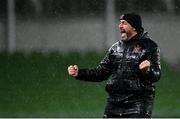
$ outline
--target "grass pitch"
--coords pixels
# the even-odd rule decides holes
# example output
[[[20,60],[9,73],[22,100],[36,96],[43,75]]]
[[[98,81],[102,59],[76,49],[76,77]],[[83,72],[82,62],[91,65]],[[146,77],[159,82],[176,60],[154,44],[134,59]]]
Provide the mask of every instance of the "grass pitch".
[[[91,68],[96,66],[104,56],[104,53],[99,53],[91,52],[84,54],[75,52],[73,53],[64,54],[62,53],[51,53],[46,55],[39,53],[29,53],[31,54],[15,53],[10,55],[5,53],[0,53],[0,117],[102,117],[106,102],[106,97],[107,95],[104,89],[106,81],[98,83],[78,81],[67,75],[67,66],[71,64],[76,64],[83,68],[87,67]],[[178,71],[174,70],[171,66],[166,63],[162,62],[162,75],[161,79],[157,84],[156,96],[155,101],[153,113],[153,117],[180,117],[179,111],[180,107],[179,98],[180,100],[180,90],[179,86],[180,82],[180,76]]]

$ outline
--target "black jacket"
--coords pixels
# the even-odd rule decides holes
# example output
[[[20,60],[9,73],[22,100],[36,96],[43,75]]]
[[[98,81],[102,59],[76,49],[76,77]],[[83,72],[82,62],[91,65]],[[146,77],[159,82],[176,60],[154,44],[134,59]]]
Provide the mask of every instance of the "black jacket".
[[[97,82],[103,81],[109,79],[106,86],[106,90],[109,94],[109,100],[120,101],[134,101],[138,100],[147,99],[153,100],[154,96],[155,88],[155,82],[157,82],[160,78],[161,73],[160,66],[160,52],[158,47],[156,43],[151,40],[148,36],[148,35],[147,31],[146,33],[142,33],[141,35],[135,37],[128,41],[119,41],[116,43],[112,45],[112,46],[107,53],[105,57],[95,69],[80,69],[79,72],[78,76],[76,78],[80,80],[90,81]],[[139,68],[139,64],[145,60],[149,60],[151,64],[150,69],[149,71],[145,72],[141,71]]]

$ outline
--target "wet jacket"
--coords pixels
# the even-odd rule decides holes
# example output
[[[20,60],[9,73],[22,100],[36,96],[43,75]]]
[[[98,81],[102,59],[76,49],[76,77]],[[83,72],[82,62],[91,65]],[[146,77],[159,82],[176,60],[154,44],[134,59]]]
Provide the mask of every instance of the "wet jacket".
[[[112,46],[108,51],[105,57],[96,68],[92,69],[80,69],[77,78],[79,80],[98,82],[103,81],[109,79],[106,86],[106,90],[109,95],[108,100],[109,106],[106,107],[106,113],[132,113],[136,112],[140,113],[141,110],[138,105],[146,101],[150,104],[145,105],[145,106],[149,105],[148,109],[144,111],[150,111],[149,113],[151,113],[152,102],[154,98],[155,87],[155,83],[160,79],[161,72],[160,67],[160,52],[158,47],[156,43],[150,39],[147,32],[141,34],[134,37],[128,41],[119,41],[112,45]],[[136,109],[120,109],[114,106],[114,111],[111,106],[115,103],[131,103],[136,101],[137,105],[132,107]],[[150,61],[151,65],[149,71],[144,72],[139,69],[139,64],[145,60]],[[149,112],[142,112],[147,113]]]

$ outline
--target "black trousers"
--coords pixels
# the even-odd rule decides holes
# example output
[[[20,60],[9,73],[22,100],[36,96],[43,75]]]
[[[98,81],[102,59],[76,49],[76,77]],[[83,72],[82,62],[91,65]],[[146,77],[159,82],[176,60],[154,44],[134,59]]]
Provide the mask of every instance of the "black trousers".
[[[109,115],[104,115],[103,118],[150,118],[150,116],[149,115],[135,114],[130,114],[122,115],[124,114],[120,115],[115,115],[107,114]]]
[[[104,115],[103,118],[152,118],[147,115],[137,114],[136,114],[129,114],[125,115]]]
[[[152,100],[144,100],[146,101],[141,101],[128,103],[122,102],[108,102],[106,107],[105,110],[103,118],[149,118],[151,117],[153,102],[152,104]]]

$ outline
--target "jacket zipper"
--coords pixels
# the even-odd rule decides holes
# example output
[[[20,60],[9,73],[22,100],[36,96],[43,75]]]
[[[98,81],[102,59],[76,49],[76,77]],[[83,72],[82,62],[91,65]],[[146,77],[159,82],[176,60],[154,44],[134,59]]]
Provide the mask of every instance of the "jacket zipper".
[[[124,69],[125,58],[127,54],[127,48],[128,50],[127,45],[128,44],[124,44],[123,59],[122,57],[121,68],[121,75],[123,73]]]

